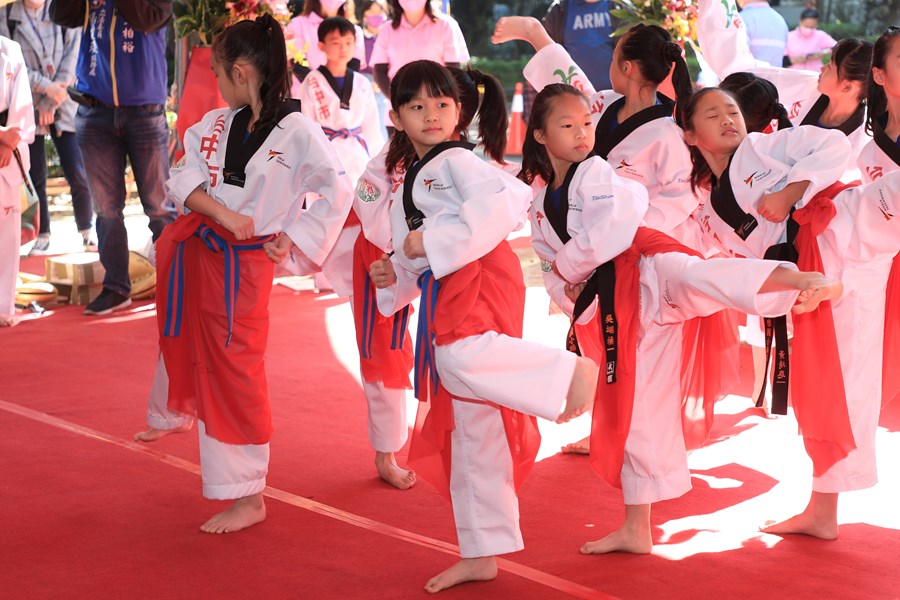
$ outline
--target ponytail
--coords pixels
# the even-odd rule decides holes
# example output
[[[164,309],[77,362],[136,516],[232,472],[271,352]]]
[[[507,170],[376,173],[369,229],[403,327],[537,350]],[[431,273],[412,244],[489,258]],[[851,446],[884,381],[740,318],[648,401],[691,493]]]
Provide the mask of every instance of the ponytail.
[[[504,90],[498,80],[491,75],[482,73],[476,70],[470,70],[469,73],[476,85],[480,96],[480,104],[477,111],[478,121],[478,133],[480,141],[484,148],[485,154],[497,163],[505,164],[504,156],[507,142],[509,117]]]
[[[288,67],[285,41],[281,25],[269,14],[264,14],[251,21],[241,21],[227,28],[213,40],[213,51],[223,66],[226,74],[230,80],[233,65],[240,60],[244,60],[256,69],[262,79],[259,92],[262,105],[258,121],[253,126],[253,130],[270,128],[276,126],[279,118],[279,112],[283,104],[290,96],[290,73]]]
[[[893,40],[900,37],[900,27],[892,26],[885,30],[883,34],[877,39],[874,45],[872,60],[872,68],[868,73],[867,113],[865,129],[867,133],[874,134],[874,123],[888,112],[888,100],[883,86],[874,81],[874,68],[884,70]]]
[[[570,85],[564,84],[550,84],[543,88],[534,99],[525,135],[522,152],[523,158],[521,170],[518,175],[519,179],[530,185],[539,177],[549,183],[553,177],[553,168],[546,147],[535,140],[535,131],[546,129],[550,112],[557,98],[564,95],[571,95],[579,98],[587,105],[587,100],[582,92]]]
[[[779,101],[778,89],[768,80],[748,72],[737,72],[729,75],[721,81],[719,88],[732,94],[736,99],[743,115],[748,133],[765,131],[770,125],[772,121],[777,119],[779,130],[793,127],[785,108]]]

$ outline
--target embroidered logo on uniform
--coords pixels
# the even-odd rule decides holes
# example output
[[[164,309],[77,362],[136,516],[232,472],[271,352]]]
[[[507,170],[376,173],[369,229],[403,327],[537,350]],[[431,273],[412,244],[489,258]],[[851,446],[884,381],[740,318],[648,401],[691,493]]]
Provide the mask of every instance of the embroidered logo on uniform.
[[[873,181],[883,176],[883,167],[879,166],[873,166],[869,167],[866,167],[866,171],[869,176]]]
[[[177,168],[176,169],[184,167],[184,166],[186,162],[186,155],[184,155],[174,164],[173,168]]]
[[[592,197],[592,201],[596,201],[605,200],[612,198],[613,198],[613,195],[609,194],[603,194],[599,195],[593,195]]]
[[[554,70],[553,75],[559,75],[562,84],[572,85],[572,81],[579,73],[575,66],[571,65],[568,69],[567,73],[560,69]]]
[[[591,114],[598,114],[602,113],[604,107],[604,103],[602,97],[594,102],[591,108]]]
[[[756,171],[742,181],[751,188],[753,187],[753,184],[761,181],[765,179],[772,174],[772,170],[770,169],[764,172]]]
[[[432,186],[436,180],[434,179],[424,179],[423,182],[424,185],[429,192],[431,191]]]
[[[268,154],[268,158],[267,162],[271,161],[272,159],[282,155],[284,153],[282,152],[269,149]]]
[[[357,189],[357,196],[362,202],[369,203],[376,201],[381,197],[382,193],[380,189],[370,182],[364,179],[361,179]]]
[[[890,221],[894,216],[890,206],[886,200],[884,196],[883,190],[879,190],[879,209],[883,215],[886,221]]]
[[[626,159],[621,159],[623,160],[620,160],[619,164],[616,168],[616,170],[620,169],[624,167],[631,167],[634,165],[627,163]]]
[[[752,188],[753,181],[753,177],[755,176],[757,172],[755,172],[748,177],[744,180],[745,184]]]
[[[541,259],[541,271],[547,273],[552,272],[552,264],[551,262],[544,259]]]
[[[675,304],[673,300],[673,296],[670,291],[668,287],[668,281],[666,281],[664,285],[664,291],[663,298],[667,305],[671,308],[675,310],[679,308],[677,304]]]
[[[542,221],[545,217],[540,211],[536,211],[536,220],[539,227]]]
[[[792,104],[792,106],[789,116],[788,114],[789,119],[794,119],[799,115],[802,104],[802,101],[797,101]]]
[[[453,188],[453,186],[440,183],[435,179],[423,179],[423,183],[429,192],[433,189],[437,191],[443,191],[448,190]]]

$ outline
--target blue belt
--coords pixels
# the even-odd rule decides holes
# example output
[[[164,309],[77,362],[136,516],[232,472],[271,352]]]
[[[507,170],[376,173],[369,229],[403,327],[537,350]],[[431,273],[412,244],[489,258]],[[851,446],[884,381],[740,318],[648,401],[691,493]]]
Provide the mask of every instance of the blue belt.
[[[424,381],[429,377],[432,391],[437,387],[438,377],[434,359],[434,334],[430,332],[430,327],[433,322],[435,309],[441,284],[433,275],[430,269],[420,275],[418,279],[418,285],[421,290],[421,295],[415,351],[415,367],[414,371],[415,385],[414,393],[417,398],[424,401],[425,397],[420,396],[420,380]]]
[[[363,137],[361,127],[357,127],[350,129],[345,128],[339,129],[333,129],[328,127],[322,126],[322,129],[324,133],[329,140],[333,140],[337,138],[344,139],[354,138],[357,139],[366,151],[368,153],[367,143]]]
[[[362,338],[360,351],[362,359],[372,359],[372,344],[374,328],[377,317],[377,304],[374,291],[374,286],[368,273],[366,273],[366,277],[363,294]],[[410,307],[408,305],[393,315],[391,350],[402,349],[404,340],[408,325]]]
[[[239,290],[240,274],[239,252],[262,249],[265,243],[274,239],[275,235],[262,236],[244,244],[231,244],[207,225],[201,224],[193,235],[199,237],[212,252],[224,252],[224,297],[228,326],[225,347],[229,345],[232,338],[234,313]],[[184,288],[184,247],[187,239],[177,244],[172,265],[170,270],[166,309],[167,311],[164,330],[164,337],[179,337],[182,320]]]

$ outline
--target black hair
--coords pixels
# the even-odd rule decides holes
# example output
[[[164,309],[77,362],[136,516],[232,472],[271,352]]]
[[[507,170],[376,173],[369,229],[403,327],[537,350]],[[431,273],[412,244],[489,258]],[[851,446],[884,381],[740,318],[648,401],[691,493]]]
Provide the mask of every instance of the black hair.
[[[458,86],[455,79],[445,67],[433,61],[427,60],[417,60],[402,66],[391,81],[390,92],[390,100],[393,111],[399,112],[400,108],[418,96],[423,89],[428,97],[449,97],[458,103],[460,95]],[[393,172],[398,168],[406,169],[416,157],[414,148],[406,132],[398,129],[391,138],[386,160],[387,173]]]
[[[499,81],[491,75],[469,68],[446,67],[457,82],[461,107],[458,125],[459,133],[463,139],[467,139],[467,131],[474,118],[478,115],[478,137],[486,156],[498,163],[504,164],[508,130],[508,113],[504,91]]]
[[[710,189],[713,174],[709,165],[699,149],[696,145],[689,145],[689,149],[692,163],[692,170],[690,178],[692,191],[696,192],[698,189]],[[715,92],[723,93],[729,96],[740,106],[739,100],[731,91],[716,87],[706,87],[692,95],[684,109],[684,131],[693,131],[693,125],[692,121],[698,104],[705,96]]]
[[[307,16],[313,13],[323,17],[322,12],[321,0],[304,0],[301,15]],[[344,17],[354,23],[356,18],[355,13],[354,0],[347,0],[337,11],[337,16]]]
[[[866,131],[872,134],[874,122],[888,112],[888,106],[887,97],[883,87],[874,81],[874,68],[885,69],[886,64],[893,40],[900,38],[900,27],[891,26],[878,38],[874,44],[872,60],[872,68],[868,76]]]
[[[813,19],[820,20],[820,15],[818,11],[811,8],[807,8],[802,11],[799,17],[799,21],[802,21],[806,19]]]
[[[768,80],[747,72],[735,72],[723,79],[719,85],[721,89],[731,92],[736,98],[744,118],[748,132],[762,132],[768,127],[773,119],[778,119],[778,130],[792,127],[787,111],[779,101],[778,89]]]
[[[214,39],[212,49],[217,59],[222,65],[226,76],[231,80],[232,66],[239,60],[246,61],[258,71],[262,79],[259,92],[262,104],[260,115],[252,129],[271,127],[277,125],[279,110],[285,100],[290,99],[290,75],[282,26],[269,14],[264,14],[253,20],[241,21],[228,27]]]
[[[535,140],[535,130],[546,130],[549,115],[557,98],[568,95],[579,97],[590,111],[589,103],[583,92],[571,85],[556,83],[545,86],[533,101],[522,150],[523,159],[518,178],[530,185],[538,177],[549,183],[553,176],[553,168],[545,146]]]
[[[390,4],[392,17],[392,28],[396,29],[400,27],[401,21],[404,11],[398,0],[390,0]],[[430,0],[426,0],[424,9],[426,17],[430,18],[434,23],[437,19]]]
[[[841,40],[833,47],[831,60],[837,69],[838,80],[855,81],[862,83],[858,98],[858,102],[864,102],[867,96],[868,79],[872,64],[873,44],[862,40],[849,38]]]
[[[330,33],[337,31],[341,37],[349,34],[355,37],[356,33],[355,26],[347,19],[343,17],[330,17],[323,20],[318,27],[317,32],[319,42],[324,42],[326,36]]]
[[[681,107],[689,99],[693,91],[691,77],[680,46],[674,42],[668,32],[658,25],[638,24],[627,31],[619,40],[620,60],[635,61],[643,78],[655,86],[663,82],[672,71],[672,81],[676,96],[675,120],[680,126],[682,122]]]

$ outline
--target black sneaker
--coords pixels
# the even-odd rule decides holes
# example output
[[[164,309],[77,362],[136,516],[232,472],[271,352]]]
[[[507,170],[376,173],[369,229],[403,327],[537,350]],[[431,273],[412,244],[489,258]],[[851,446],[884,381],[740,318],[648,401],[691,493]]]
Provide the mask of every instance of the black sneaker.
[[[87,305],[84,311],[84,315],[105,315],[126,308],[132,304],[131,298],[104,287],[100,294],[91,302]]]

